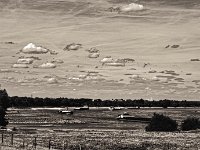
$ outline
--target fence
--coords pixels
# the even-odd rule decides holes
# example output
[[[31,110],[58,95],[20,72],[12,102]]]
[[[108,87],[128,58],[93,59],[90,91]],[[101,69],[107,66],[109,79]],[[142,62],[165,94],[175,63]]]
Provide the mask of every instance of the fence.
[[[82,150],[82,146],[79,144],[80,145],[76,145],[70,148],[67,141],[65,140],[61,141],[53,139],[48,138],[44,139],[44,137],[40,137],[39,135],[34,135],[30,136],[22,134],[16,134],[12,133],[10,134],[6,133],[2,133],[1,136],[0,150],[8,149],[8,147],[18,149],[42,150],[65,150],[73,148],[73,149]]]
[[[114,150],[129,149],[141,150],[148,149],[152,150],[155,149],[171,150],[180,149],[193,149],[197,150],[200,147],[198,135],[194,138],[184,139],[184,135],[178,138],[183,142],[177,141],[177,143],[172,142],[171,144],[167,139],[160,138],[160,139],[156,137],[156,141],[151,140],[151,136],[147,137],[146,141],[140,138],[146,138],[144,136],[136,137],[135,138],[135,134],[129,136],[126,134],[122,135],[122,134],[115,136],[115,134],[109,135],[110,132],[106,133],[108,131],[100,132],[97,137],[96,132],[90,132],[90,134],[70,134],[70,132],[61,134],[62,133],[53,133],[51,134],[46,132],[33,134],[27,133],[29,134],[19,133],[12,133],[7,132],[3,133],[0,133],[0,150],[57,150],[87,150],[91,149],[95,150],[116,149]],[[126,139],[130,142],[122,142],[123,139]],[[171,139],[176,139],[173,135]],[[140,139],[141,142],[137,140]]]

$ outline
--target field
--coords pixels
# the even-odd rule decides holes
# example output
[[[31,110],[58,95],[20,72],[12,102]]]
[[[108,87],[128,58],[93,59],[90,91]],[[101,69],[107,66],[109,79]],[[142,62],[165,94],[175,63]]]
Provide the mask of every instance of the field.
[[[145,128],[146,124],[138,122],[134,122],[120,121],[116,120],[116,117],[124,112],[128,112],[129,114],[138,116],[151,117],[154,112],[162,113],[176,119],[179,123],[188,116],[194,115],[198,116],[200,112],[198,108],[170,108],[166,109],[158,108],[124,109],[117,111],[111,111],[107,108],[92,108],[86,111],[75,111],[73,115],[65,115],[57,113],[60,108],[30,108],[26,109],[10,108],[7,115],[9,122],[8,128],[16,127],[18,131],[6,132],[4,138],[4,144],[10,144],[10,139],[11,133],[14,133],[14,144],[16,148],[25,147],[26,149],[30,149],[34,148],[34,138],[37,137],[37,149],[44,149],[49,147],[49,140],[51,144],[51,148],[58,149],[81,149],[103,149],[139,149],[143,150],[150,149],[150,150],[157,149],[159,150],[164,149],[185,149],[197,150],[200,146],[199,135],[199,131],[183,132],[174,132],[170,133],[166,132],[145,132]]]
[[[200,72],[199,68],[200,60],[199,40],[200,34],[200,0],[88,0],[0,0],[0,88],[5,88],[10,96],[47,97],[87,98],[96,99],[139,99],[158,100],[162,99],[185,100],[198,100],[200,96]],[[145,132],[146,124],[137,122],[124,122],[116,120],[117,115],[126,111],[132,115],[151,117],[154,112],[162,113],[176,119],[179,123],[188,116],[199,115],[200,111],[196,108],[171,108],[165,109],[157,108],[125,109],[118,111],[111,111],[106,108],[92,108],[87,111],[77,111],[72,116],[58,114],[58,108],[49,109],[39,108],[29,108],[23,109],[11,108],[6,112],[9,122],[8,128],[16,127],[17,131],[8,131],[0,130],[3,134],[2,149],[35,149],[44,149],[50,147],[56,149],[98,149],[102,150],[109,149],[161,150],[165,149],[196,150],[200,148],[199,131],[166,133],[158,132]],[[125,12],[110,11],[115,8],[123,8],[131,3],[138,3],[144,6],[144,9]],[[22,50],[31,43],[41,49],[47,53],[27,53]],[[72,43],[78,44],[80,48],[73,50],[65,49]],[[88,51],[98,49],[96,55]],[[101,63],[105,60],[113,60],[109,63]],[[22,59],[30,60],[23,63]],[[14,141],[12,141],[12,132]]]

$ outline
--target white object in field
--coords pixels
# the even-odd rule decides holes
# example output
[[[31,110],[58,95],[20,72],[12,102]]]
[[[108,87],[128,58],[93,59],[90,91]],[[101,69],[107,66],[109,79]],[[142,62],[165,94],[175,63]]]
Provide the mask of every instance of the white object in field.
[[[33,63],[33,59],[29,58],[22,58],[17,60],[17,64],[32,64]]]
[[[16,68],[29,68],[27,64],[15,64],[11,67]]]
[[[47,53],[50,51],[47,49],[42,47],[38,47],[34,44],[32,43],[30,43],[24,47],[21,51],[22,53],[33,54],[40,54]]]
[[[144,6],[139,4],[133,3],[130,4],[125,6],[120,7],[120,11],[125,12],[134,11],[143,10],[144,8]]]
[[[44,64],[37,66],[40,68],[55,68],[57,66],[55,64],[51,63],[42,63]]]
[[[50,84],[53,84],[58,83],[58,82],[56,78],[50,78],[46,81]]]
[[[90,58],[97,58],[101,55],[98,53],[91,53],[87,56]]]
[[[102,63],[110,63],[114,62],[114,59],[110,57],[106,57],[101,60],[99,61]]]

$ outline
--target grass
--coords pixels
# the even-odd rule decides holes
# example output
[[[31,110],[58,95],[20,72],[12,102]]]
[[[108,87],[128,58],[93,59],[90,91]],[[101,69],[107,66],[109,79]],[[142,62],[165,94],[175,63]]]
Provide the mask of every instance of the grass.
[[[17,148],[21,148],[23,144],[23,138],[25,143],[26,149],[30,149],[33,148],[33,142],[35,137],[37,137],[37,142],[38,148],[48,148],[49,140],[51,140],[52,148],[57,149],[63,149],[64,145],[66,149],[79,150],[81,145],[81,149],[103,150],[108,149],[136,149],[140,150],[177,149],[196,149],[200,147],[199,136],[199,131],[183,132],[145,132],[145,124],[137,122],[128,122],[118,121],[114,118],[125,111],[132,115],[145,116],[152,116],[154,112],[159,113],[164,113],[181,123],[181,120],[192,113],[198,115],[198,111],[194,108],[186,109],[161,109],[148,108],[144,109],[129,109],[117,111],[110,111],[107,109],[94,109],[87,111],[77,111],[71,116],[65,116],[58,114],[56,110],[42,110],[20,109],[10,109],[7,116],[11,122],[8,127],[15,127],[19,129],[14,134],[14,146]],[[6,145],[10,145],[10,137],[9,133],[6,133],[4,144]],[[60,120],[60,122],[56,121]]]

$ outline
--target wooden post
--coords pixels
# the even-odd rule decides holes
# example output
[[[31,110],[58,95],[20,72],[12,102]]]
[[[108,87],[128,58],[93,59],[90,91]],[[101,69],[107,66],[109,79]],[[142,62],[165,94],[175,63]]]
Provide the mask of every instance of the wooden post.
[[[66,141],[63,141],[63,150],[66,150]]]
[[[4,134],[2,132],[2,143],[4,143]]]
[[[63,150],[65,150],[65,141],[63,141]]]
[[[82,150],[82,148],[80,144],[79,146],[79,150]]]
[[[24,150],[25,147],[25,139],[23,137],[23,145],[22,146]]]
[[[48,144],[49,150],[51,149],[51,140],[49,138],[49,146]]]
[[[13,145],[13,134],[11,134],[11,145]]]
[[[36,150],[37,142],[37,137],[34,138],[34,142],[33,145],[34,143],[34,147]]]

